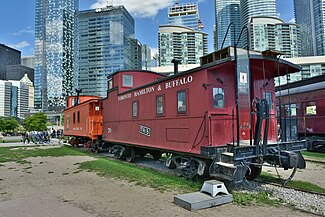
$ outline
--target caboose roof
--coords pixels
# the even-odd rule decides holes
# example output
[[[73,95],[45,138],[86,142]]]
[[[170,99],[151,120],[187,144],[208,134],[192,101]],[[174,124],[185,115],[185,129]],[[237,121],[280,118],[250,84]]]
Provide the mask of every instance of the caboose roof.
[[[274,58],[273,56],[269,56],[263,55],[261,52],[251,51],[249,53],[251,73],[263,73],[263,69],[267,72],[268,76],[272,76],[272,78],[300,71],[301,67],[288,61],[282,59]],[[124,94],[136,90],[141,89],[148,86],[167,81],[174,78],[188,74],[193,73],[216,66],[229,63],[235,61],[234,47],[228,47],[226,48],[201,57],[201,66],[173,75],[151,82],[147,83],[144,85],[138,86],[132,89],[124,91],[118,94]],[[151,73],[161,75],[161,74],[150,71],[144,70],[125,70],[121,71],[118,71],[107,77],[108,78],[118,73],[131,71],[132,72],[138,71],[140,72]],[[237,55],[247,52],[246,50],[241,48],[237,48]],[[213,60],[210,63],[209,60]]]
[[[77,108],[80,106],[83,106],[84,104],[88,104],[92,102],[96,102],[101,100],[101,97],[97,97],[99,98],[93,98],[82,102],[77,104],[78,105],[70,106],[70,107],[65,109],[64,111],[66,111]]]
[[[119,70],[107,76],[107,78],[110,78],[119,73],[131,72],[135,72],[148,73],[157,75],[165,77],[167,76],[156,72],[155,72],[147,70]]]

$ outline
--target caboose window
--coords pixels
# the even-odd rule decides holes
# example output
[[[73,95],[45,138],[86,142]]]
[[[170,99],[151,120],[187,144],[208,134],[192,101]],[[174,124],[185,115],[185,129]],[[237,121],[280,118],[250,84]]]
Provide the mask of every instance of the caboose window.
[[[123,86],[128,87],[133,87],[133,75],[123,75]]]
[[[73,113],[73,122],[75,125],[75,113]]]
[[[308,103],[306,106],[306,115],[316,115],[317,113],[317,107],[315,102],[311,103]]]
[[[224,108],[224,88],[213,88],[213,98],[214,108]]]
[[[78,111],[77,114],[77,120],[79,124],[80,122],[80,111]]]
[[[186,91],[184,90],[182,91],[177,92],[177,112],[180,113],[186,113],[187,109]]]
[[[296,104],[290,104],[290,107],[289,105],[285,105],[286,116],[296,116],[297,114],[297,108]]]
[[[112,89],[113,87],[113,80],[111,78],[108,82],[108,89]]]
[[[67,117],[66,120],[66,130],[69,130],[70,124],[70,117]]]
[[[164,113],[164,96],[162,95],[158,95],[160,96],[156,96],[156,114],[159,115],[163,115]]]
[[[137,117],[138,115],[138,101],[133,101],[132,106],[132,115],[133,117]]]

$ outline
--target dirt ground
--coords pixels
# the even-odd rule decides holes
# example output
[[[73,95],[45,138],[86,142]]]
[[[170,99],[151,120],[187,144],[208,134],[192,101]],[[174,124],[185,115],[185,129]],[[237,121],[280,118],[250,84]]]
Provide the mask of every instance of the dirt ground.
[[[88,216],[111,217],[129,216],[138,217],[153,216],[157,217],[164,216],[234,216],[248,217],[267,216],[290,216],[294,217],[305,216],[313,216],[308,214],[285,207],[254,206],[246,207],[242,207],[231,204],[190,212],[174,204],[173,199],[176,193],[172,192],[166,192],[162,193],[150,188],[137,186],[133,183],[99,176],[94,173],[78,170],[78,163],[94,160],[94,158],[82,156],[67,157],[40,157],[27,159],[32,164],[4,163],[0,167],[0,217],[5,216],[20,216],[15,213],[24,213],[24,216]],[[68,208],[65,213],[58,211]],[[36,215],[36,211],[41,214]]]

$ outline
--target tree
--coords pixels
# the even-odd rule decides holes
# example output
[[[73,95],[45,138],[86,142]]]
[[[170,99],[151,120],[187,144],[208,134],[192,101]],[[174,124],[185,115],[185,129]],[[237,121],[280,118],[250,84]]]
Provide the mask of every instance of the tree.
[[[47,121],[47,117],[45,113],[41,112],[37,113],[28,117],[24,120],[24,123],[26,130],[31,131],[42,131],[47,129],[46,125]]]
[[[3,131],[7,132],[14,131],[19,125],[18,121],[13,117],[3,117],[5,118],[0,118],[1,119],[0,122],[1,128],[0,130]]]
[[[1,133],[4,129],[3,130],[4,122],[3,117],[0,117],[0,131]]]

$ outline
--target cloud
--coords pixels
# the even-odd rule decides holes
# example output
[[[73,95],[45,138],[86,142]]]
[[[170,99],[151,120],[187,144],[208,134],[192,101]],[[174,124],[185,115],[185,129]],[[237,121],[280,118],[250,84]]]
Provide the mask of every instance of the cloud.
[[[22,41],[14,45],[9,46],[12,47],[16,49],[20,49],[30,46],[30,44],[26,41]]]
[[[290,19],[289,22],[290,23],[296,23],[296,21],[294,17]]]
[[[19,30],[19,31],[12,34],[16,36],[21,35],[26,33],[27,34],[34,34],[34,31],[31,26],[29,26],[25,29]]]
[[[138,17],[153,17],[157,15],[158,11],[163,9],[171,5],[173,3],[169,0],[141,0],[143,1],[135,0],[113,0],[114,6],[120,5],[124,5],[126,8],[133,16]],[[109,1],[110,4],[111,2],[112,1],[102,0],[96,0],[96,3],[92,4],[91,7],[93,9],[106,7]]]

